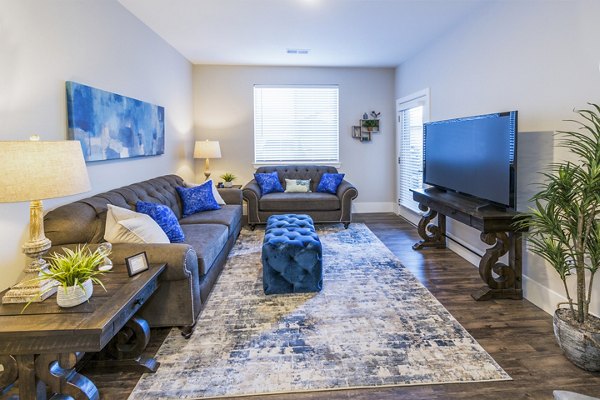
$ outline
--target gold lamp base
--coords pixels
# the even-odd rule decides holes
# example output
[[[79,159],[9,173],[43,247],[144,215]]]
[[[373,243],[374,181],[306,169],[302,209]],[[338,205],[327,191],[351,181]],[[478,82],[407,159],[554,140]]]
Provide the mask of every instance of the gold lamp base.
[[[22,249],[24,254],[33,259],[24,270],[25,274],[24,278],[18,283],[7,291],[2,299],[2,304],[19,303],[40,302],[49,297],[57,291],[57,283],[52,280],[42,280],[38,279],[41,272],[47,269],[49,265],[42,257],[51,248],[51,241],[45,237],[43,225],[43,209],[41,201],[36,200],[30,202],[30,241],[24,244]]]

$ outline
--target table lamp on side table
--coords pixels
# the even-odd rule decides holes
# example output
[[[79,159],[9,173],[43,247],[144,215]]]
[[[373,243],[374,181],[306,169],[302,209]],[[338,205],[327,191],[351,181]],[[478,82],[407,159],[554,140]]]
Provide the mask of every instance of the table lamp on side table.
[[[208,179],[211,173],[210,171],[209,158],[221,158],[221,153],[220,146],[218,141],[212,141],[206,140],[204,141],[196,141],[194,151],[194,158],[205,158],[205,171],[204,169],[205,180],[209,180]]]
[[[33,140],[31,141],[0,141],[0,202],[19,202],[30,201],[29,241],[23,245],[23,253],[33,260],[25,269],[25,277],[5,294],[2,303],[23,303],[41,301],[53,294],[56,290],[50,281],[36,281],[40,271],[49,266],[42,257],[51,246],[51,242],[44,234],[42,199],[56,198],[81,193],[91,189],[80,141],[66,141],[48,142]]]

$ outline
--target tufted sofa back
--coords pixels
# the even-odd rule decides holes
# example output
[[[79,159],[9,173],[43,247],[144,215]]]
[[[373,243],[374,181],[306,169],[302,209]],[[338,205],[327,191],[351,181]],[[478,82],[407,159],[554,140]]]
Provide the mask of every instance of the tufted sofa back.
[[[315,191],[323,173],[336,173],[338,172],[336,168],[331,166],[309,165],[288,165],[284,166],[267,166],[259,167],[256,171],[256,173],[266,173],[277,172],[280,181],[283,187],[285,187],[285,179],[303,179],[301,180],[311,179],[311,191]]]
[[[72,243],[99,243],[103,241],[104,231],[106,220],[107,204],[112,204],[121,207],[134,210],[137,201],[143,201],[163,204],[169,206],[178,218],[181,218],[182,212],[181,200],[176,190],[176,186],[183,186],[183,180],[177,175],[167,175],[116,189],[61,206],[47,213],[44,218],[45,232],[47,237],[51,240],[53,245],[60,245]]]

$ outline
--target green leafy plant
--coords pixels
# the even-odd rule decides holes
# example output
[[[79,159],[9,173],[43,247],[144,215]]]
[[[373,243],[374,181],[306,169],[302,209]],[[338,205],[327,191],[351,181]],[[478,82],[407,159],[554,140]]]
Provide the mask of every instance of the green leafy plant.
[[[230,173],[226,173],[220,176],[220,178],[224,180],[223,181],[227,182],[231,182],[238,178],[234,174]]]
[[[377,128],[379,124],[379,121],[374,119],[368,119],[362,121],[362,126],[366,128]]]
[[[105,289],[103,284],[98,277],[104,274],[103,272],[98,270],[97,267],[102,264],[107,254],[96,249],[93,253],[86,244],[82,246],[78,246],[73,250],[67,248],[63,248],[63,254],[55,253],[48,259],[50,266],[47,270],[41,272],[40,279],[51,279],[57,282],[63,287],[78,286],[83,289],[83,283],[89,279],[100,286]]]
[[[579,131],[561,131],[557,133],[560,139],[559,145],[569,151],[576,161],[566,161],[554,164],[550,173],[541,173],[546,179],[541,185],[541,191],[532,198],[536,205],[527,214],[529,218],[516,223],[517,227],[528,228],[530,250],[544,259],[556,270],[562,280],[568,301],[557,305],[568,304],[574,319],[581,324],[585,324],[590,319],[589,308],[591,300],[594,276],[600,265],[600,106],[591,103],[592,108],[576,111],[584,121],[568,120],[579,125]],[[576,294],[572,297],[566,280],[574,275],[576,282]]]

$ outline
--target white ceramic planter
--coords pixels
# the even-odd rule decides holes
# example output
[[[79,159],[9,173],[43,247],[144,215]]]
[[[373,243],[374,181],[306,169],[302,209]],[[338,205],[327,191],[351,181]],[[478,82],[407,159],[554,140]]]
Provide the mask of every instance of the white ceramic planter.
[[[61,286],[58,287],[57,296],[57,304],[61,307],[65,308],[72,307],[79,305],[86,301],[92,296],[93,290],[93,283],[91,279],[89,279],[83,283],[83,289],[79,286],[74,286],[65,288]]]
[[[231,188],[233,185],[233,183],[231,182],[224,182],[224,187],[227,188]]]

